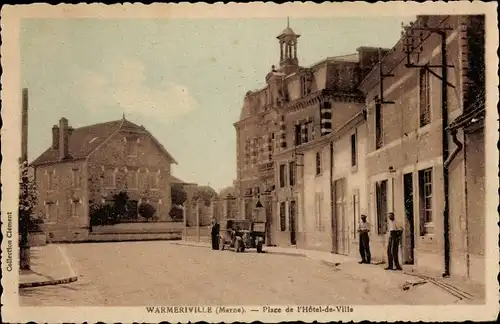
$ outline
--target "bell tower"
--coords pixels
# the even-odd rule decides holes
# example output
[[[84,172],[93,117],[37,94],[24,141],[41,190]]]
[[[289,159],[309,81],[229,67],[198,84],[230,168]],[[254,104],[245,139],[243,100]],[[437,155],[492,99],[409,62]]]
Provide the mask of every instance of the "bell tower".
[[[281,72],[288,75],[297,71],[299,67],[298,63],[297,52],[297,41],[300,36],[291,29],[289,25],[289,19],[287,16],[287,28],[276,38],[279,40],[280,48],[280,68]]]

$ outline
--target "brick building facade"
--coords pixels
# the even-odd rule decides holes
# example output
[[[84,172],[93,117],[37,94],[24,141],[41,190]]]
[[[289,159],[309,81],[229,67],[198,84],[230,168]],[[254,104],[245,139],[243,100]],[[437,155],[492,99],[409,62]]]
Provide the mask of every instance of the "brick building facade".
[[[359,87],[366,95],[367,121],[368,134],[367,139],[366,172],[368,180],[368,209],[370,220],[374,226],[372,244],[374,258],[385,259],[385,250],[387,226],[387,213],[393,211],[405,228],[401,252],[404,263],[409,263],[422,270],[471,278],[477,281],[484,281],[484,242],[480,237],[484,237],[484,139],[479,127],[465,136],[457,125],[452,135],[448,126],[453,121],[470,110],[471,99],[467,99],[468,88],[471,80],[471,68],[470,43],[473,31],[480,25],[475,19],[467,16],[419,16],[415,22],[407,28],[407,33],[384,58],[381,65],[373,70]],[[485,73],[476,66],[475,73]],[[482,93],[479,85],[475,93]],[[448,65],[446,69],[441,68],[442,63]],[[447,83],[442,80],[446,75]]]
[[[137,208],[143,201],[150,204],[156,209],[155,216],[159,221],[168,220],[171,206],[170,184],[171,164],[176,163],[174,159],[156,139],[144,128],[125,119],[77,128],[71,128],[66,118],[61,118],[59,125],[52,128],[52,145],[30,164],[35,168],[35,178],[39,192],[37,214],[44,215],[45,220],[44,229],[50,241],[74,241],[85,240],[90,232],[89,211],[92,205],[104,204],[112,198],[114,194],[125,191]]]

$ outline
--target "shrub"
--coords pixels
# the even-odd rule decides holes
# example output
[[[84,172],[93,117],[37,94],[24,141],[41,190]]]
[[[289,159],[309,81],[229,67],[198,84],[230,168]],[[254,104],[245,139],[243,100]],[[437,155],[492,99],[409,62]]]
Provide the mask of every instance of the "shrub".
[[[148,220],[153,219],[154,216],[156,211],[154,207],[150,204],[146,203],[141,203],[139,207],[139,215],[144,218]]]
[[[183,209],[181,206],[175,205],[173,205],[169,213],[169,215],[172,219],[175,222],[179,222],[183,221]]]

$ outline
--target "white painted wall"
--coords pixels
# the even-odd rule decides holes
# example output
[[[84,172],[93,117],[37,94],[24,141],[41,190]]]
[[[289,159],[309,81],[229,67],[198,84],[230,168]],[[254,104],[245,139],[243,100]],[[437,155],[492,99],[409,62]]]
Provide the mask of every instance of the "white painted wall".
[[[345,212],[347,216],[348,224],[349,239],[351,243],[357,238],[353,231],[354,227],[354,216],[353,193],[356,188],[359,192],[359,215],[364,214],[368,214],[368,220],[372,225],[372,231],[375,223],[375,217],[368,212],[368,205],[367,182],[365,164],[366,142],[366,123],[362,123],[346,133],[334,143],[334,157],[333,180],[344,178],[346,179],[346,197],[347,203]],[[357,163],[356,167],[351,167],[351,136],[354,132],[357,136]]]

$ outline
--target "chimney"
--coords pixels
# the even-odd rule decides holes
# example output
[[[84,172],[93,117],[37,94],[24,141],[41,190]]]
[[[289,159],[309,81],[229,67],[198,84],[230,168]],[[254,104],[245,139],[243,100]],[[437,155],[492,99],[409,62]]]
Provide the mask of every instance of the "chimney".
[[[59,125],[59,158],[62,160],[67,158],[69,154],[68,144],[69,136],[69,132],[68,121],[66,118],[62,117],[60,120]]]
[[[52,129],[52,148],[54,149],[58,149],[59,147],[59,127],[56,125],[54,125]]]
[[[22,125],[21,130],[22,128],[21,143],[21,161],[27,161],[27,154],[28,148],[27,150],[28,134],[28,89],[23,87],[22,92]]]

